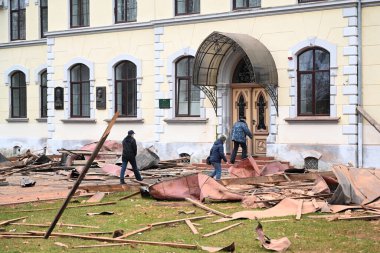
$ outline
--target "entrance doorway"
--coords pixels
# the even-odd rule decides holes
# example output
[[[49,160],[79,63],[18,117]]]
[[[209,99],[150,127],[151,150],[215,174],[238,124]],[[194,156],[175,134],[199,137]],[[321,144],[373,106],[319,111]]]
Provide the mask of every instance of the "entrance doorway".
[[[245,116],[247,124],[253,135],[253,139],[247,139],[247,143],[248,153],[257,156],[266,156],[266,147],[267,137],[269,133],[269,110],[268,95],[263,88],[255,84],[250,84],[246,83],[244,84],[232,84],[232,101],[231,106],[232,118],[231,127],[241,116]]]

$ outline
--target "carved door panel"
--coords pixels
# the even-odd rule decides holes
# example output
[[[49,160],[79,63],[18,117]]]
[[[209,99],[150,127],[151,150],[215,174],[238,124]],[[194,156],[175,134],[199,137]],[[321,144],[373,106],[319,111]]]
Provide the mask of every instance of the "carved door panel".
[[[269,119],[268,112],[268,97],[264,89],[260,88],[232,88],[232,125],[238,120],[240,116],[245,116],[247,124],[254,136],[252,140],[247,138],[248,153],[254,155],[258,156],[262,155],[266,155],[266,141],[268,134],[269,127],[268,126]],[[231,149],[233,146],[231,144]]]

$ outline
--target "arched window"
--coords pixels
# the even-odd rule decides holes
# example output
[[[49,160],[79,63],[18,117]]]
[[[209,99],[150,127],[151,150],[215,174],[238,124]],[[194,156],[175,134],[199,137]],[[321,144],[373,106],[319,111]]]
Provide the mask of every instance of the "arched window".
[[[298,89],[298,116],[330,116],[330,56],[329,52],[319,47],[314,48],[308,49],[302,52],[298,56],[298,67],[297,71]]]
[[[40,74],[40,111],[41,118],[46,118],[47,116],[47,72],[46,70]]]
[[[89,68],[83,64],[77,64],[71,68],[70,73],[70,89],[71,113],[71,117],[85,117],[90,118],[90,89],[89,72]]]
[[[26,118],[27,116],[27,100],[26,87],[25,74],[20,71],[18,71],[11,75],[11,117],[14,118]]]
[[[176,62],[176,116],[200,116],[200,89],[192,84],[192,80],[193,68],[194,57],[190,56],[188,57],[184,57],[180,59]]]
[[[137,92],[136,65],[129,61],[121,61],[115,68],[115,112],[119,111],[121,117],[137,117]]]

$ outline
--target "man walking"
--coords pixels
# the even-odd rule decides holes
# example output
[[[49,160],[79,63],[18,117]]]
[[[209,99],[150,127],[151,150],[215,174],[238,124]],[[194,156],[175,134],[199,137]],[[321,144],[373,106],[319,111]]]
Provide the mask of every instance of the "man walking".
[[[241,116],[239,120],[234,125],[232,129],[232,140],[234,145],[232,155],[231,153],[230,164],[234,164],[237,153],[239,146],[241,146],[242,150],[242,159],[248,158],[247,157],[247,151],[246,136],[248,135],[251,140],[253,136],[247,125],[245,116]]]
[[[120,182],[121,184],[125,184],[124,177],[125,177],[125,173],[128,162],[130,162],[136,179],[139,181],[143,180],[137,167],[136,161],[137,149],[136,141],[134,138],[134,134],[135,134],[133,130],[129,130],[128,133],[127,137],[125,137],[122,143],[123,147],[122,160],[122,166],[120,174]]]

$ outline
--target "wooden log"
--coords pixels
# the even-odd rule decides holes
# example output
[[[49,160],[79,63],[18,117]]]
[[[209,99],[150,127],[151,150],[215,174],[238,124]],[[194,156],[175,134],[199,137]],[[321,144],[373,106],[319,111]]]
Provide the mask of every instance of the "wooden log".
[[[302,198],[298,203],[297,211],[296,216],[296,220],[300,220],[301,219],[302,211],[303,204],[304,200]]]
[[[226,227],[210,233],[203,235],[203,237],[208,237],[214,235],[215,235],[222,232],[237,226],[243,223],[240,223],[242,222],[238,223],[237,223]]]
[[[94,240],[108,242],[118,242],[122,243],[141,244],[157,246],[164,246],[176,248],[193,249],[197,249],[198,247],[197,245],[189,244],[176,243],[166,242],[141,241],[139,240],[130,240],[114,238],[95,236],[89,236],[76,234],[66,233],[60,233],[54,232],[56,233],[51,233],[52,236],[67,237],[83,239],[90,240]],[[36,235],[42,235],[46,234],[44,232],[36,231],[30,231],[31,234]]]
[[[132,231],[128,233],[122,235],[122,236],[117,237],[115,238],[122,239],[138,233],[145,232],[143,231],[151,230],[152,226],[148,226],[141,228],[137,230]]]
[[[207,215],[203,216],[200,216],[187,218],[174,220],[167,221],[154,223],[148,225],[153,227],[155,226],[166,225],[179,222],[182,222],[186,220],[198,220],[206,218],[213,217],[213,215]]]
[[[13,219],[0,222],[0,226],[4,226],[16,221],[22,220],[27,218],[29,216],[23,216],[25,217],[21,217]]]
[[[199,234],[199,233],[198,231],[190,220],[186,219],[185,221],[188,227],[189,227],[193,234]]]
[[[205,210],[213,213],[217,215],[219,215],[225,218],[230,218],[232,217],[228,215],[214,209],[208,207],[199,202],[189,198],[185,198],[186,200],[187,201],[188,201],[197,206]]]

